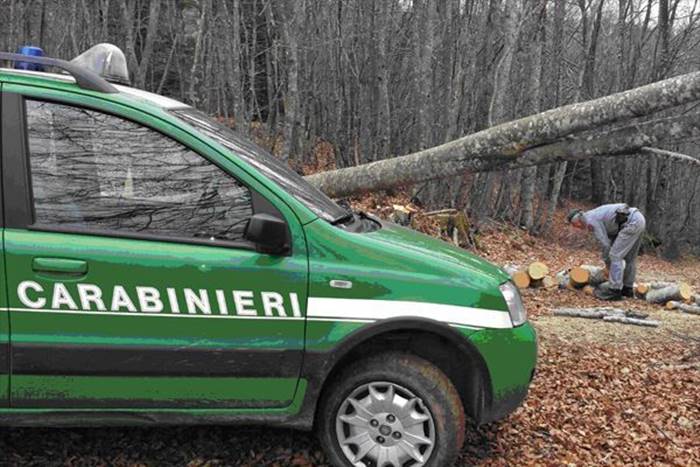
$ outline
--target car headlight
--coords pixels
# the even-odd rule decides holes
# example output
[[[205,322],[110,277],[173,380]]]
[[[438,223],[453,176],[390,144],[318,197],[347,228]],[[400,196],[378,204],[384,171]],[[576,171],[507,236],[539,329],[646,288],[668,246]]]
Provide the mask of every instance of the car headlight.
[[[527,314],[518,289],[512,282],[506,282],[499,287],[500,290],[507,304],[513,326],[519,326],[527,321]]]

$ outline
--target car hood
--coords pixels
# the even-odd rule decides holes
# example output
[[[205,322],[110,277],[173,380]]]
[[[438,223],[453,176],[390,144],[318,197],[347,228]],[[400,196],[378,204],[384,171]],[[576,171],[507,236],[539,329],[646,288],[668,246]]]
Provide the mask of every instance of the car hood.
[[[509,276],[499,267],[467,251],[452,244],[392,223],[382,221],[382,229],[366,234],[370,238],[375,242],[386,245],[387,251],[404,251],[407,257],[425,261],[426,265],[433,268],[439,265],[461,275],[465,274],[471,277],[478,276],[492,281],[498,285],[508,280]]]

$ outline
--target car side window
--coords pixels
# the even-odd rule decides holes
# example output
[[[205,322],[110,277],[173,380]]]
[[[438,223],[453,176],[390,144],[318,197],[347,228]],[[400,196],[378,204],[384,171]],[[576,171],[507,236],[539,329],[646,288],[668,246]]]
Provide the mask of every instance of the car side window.
[[[151,129],[121,118],[92,110],[54,103],[26,100],[26,107],[35,225],[74,228],[98,232],[105,232],[149,234],[160,237],[189,238],[233,241],[242,240],[247,222],[253,213],[250,190],[211,162],[177,142]]]

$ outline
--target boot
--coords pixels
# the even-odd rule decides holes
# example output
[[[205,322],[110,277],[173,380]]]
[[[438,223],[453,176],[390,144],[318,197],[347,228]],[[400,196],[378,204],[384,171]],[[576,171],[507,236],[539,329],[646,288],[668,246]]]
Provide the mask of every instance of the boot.
[[[621,292],[623,297],[634,298],[635,294],[634,289],[633,287],[625,286],[622,288],[622,292]]]
[[[595,297],[601,300],[612,301],[618,301],[623,299],[622,293],[622,289],[614,289],[610,288],[609,283],[605,282],[595,289],[594,294]]]

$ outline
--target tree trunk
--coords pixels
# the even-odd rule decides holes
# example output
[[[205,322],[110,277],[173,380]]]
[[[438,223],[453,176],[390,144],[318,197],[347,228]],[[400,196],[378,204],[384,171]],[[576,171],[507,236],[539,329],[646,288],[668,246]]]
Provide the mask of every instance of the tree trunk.
[[[538,0],[536,6],[539,10],[538,21],[538,27],[536,28],[535,37],[531,51],[532,61],[531,59],[530,96],[530,109],[531,113],[536,113],[540,111],[541,92],[543,73],[543,56],[545,41],[545,36],[546,0]],[[520,224],[529,231],[532,231],[534,224],[534,199],[537,174],[537,168],[533,166],[525,169],[521,179],[520,204],[521,211]]]
[[[562,63],[563,61],[564,23],[566,15],[566,6],[565,2],[555,0],[552,40],[551,60],[553,71],[551,80],[548,87],[554,90],[547,102],[547,108],[560,107],[562,100],[561,94],[562,82]],[[551,173],[551,182],[547,184],[547,202],[542,202],[537,216],[538,220],[534,230],[538,232],[549,229],[559,198],[562,186],[567,169],[567,162],[562,162],[552,167],[548,172]]]
[[[433,142],[432,133],[432,93],[433,71],[432,66],[433,60],[435,33],[436,2],[432,0],[414,0],[414,19],[416,55],[417,62],[415,83],[416,93],[418,97],[418,107],[416,115],[416,126],[417,148],[422,149],[432,146]]]
[[[302,0],[287,0],[285,4],[285,16],[282,22],[282,29],[286,47],[287,85],[284,102],[285,118],[283,137],[282,157],[286,160],[294,158],[299,150],[299,144],[301,128],[299,110],[299,32],[303,4]]]
[[[211,5],[211,0],[204,0],[201,4],[201,9],[197,32],[195,38],[195,46],[193,59],[190,74],[190,85],[188,94],[190,102],[196,107],[200,104],[201,99],[202,69],[202,61],[203,63],[205,33],[208,29],[208,17],[210,13]]]
[[[377,140],[375,159],[379,156],[384,158],[390,154],[391,142],[391,118],[389,98],[389,71],[387,61],[388,44],[391,19],[388,1],[380,1],[375,7],[375,13],[377,16],[377,23],[376,27],[377,41],[376,46],[377,60],[376,79],[377,99],[376,106],[377,132],[376,136]]]
[[[245,102],[243,94],[241,52],[241,35],[240,0],[231,0],[233,1],[221,3],[224,11],[226,28],[225,40],[228,49],[224,59],[226,66],[228,83],[230,87],[233,104],[233,114],[237,129],[243,132],[247,132],[247,123],[245,117]]]
[[[159,19],[161,7],[161,0],[151,0],[150,5],[148,22],[146,34],[145,40],[134,76],[134,84],[136,88],[146,89],[146,75],[150,66],[150,62],[153,51],[154,45],[158,31]]]

